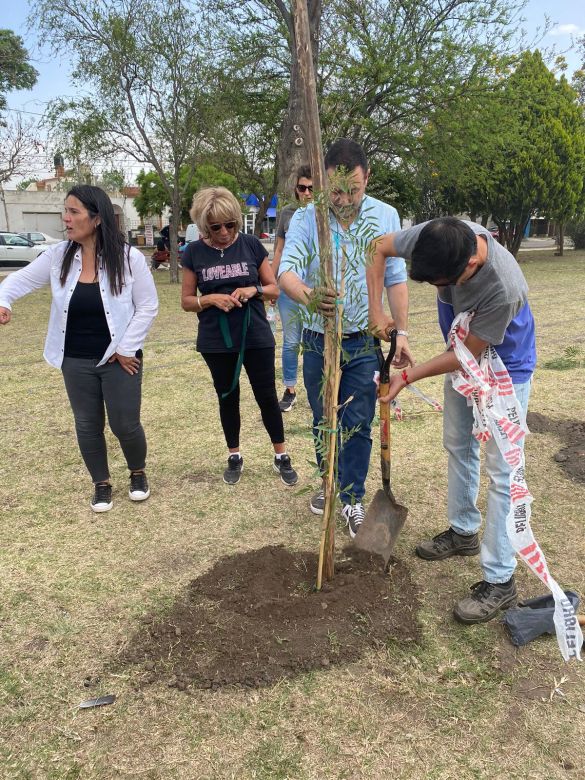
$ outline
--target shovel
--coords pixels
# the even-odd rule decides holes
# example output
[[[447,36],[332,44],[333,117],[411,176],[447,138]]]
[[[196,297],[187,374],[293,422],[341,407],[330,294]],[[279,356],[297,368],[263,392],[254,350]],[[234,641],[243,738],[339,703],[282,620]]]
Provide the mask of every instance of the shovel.
[[[383,559],[386,568],[399,534],[405,522],[408,511],[406,507],[396,502],[390,486],[391,460],[390,453],[390,403],[380,403],[380,425],[382,489],[378,489],[368,509],[364,521],[358,530],[353,542],[359,549],[380,555]],[[380,384],[379,391],[381,396],[387,394],[389,387],[390,366],[396,350],[397,330],[392,330],[390,334],[390,350],[385,360],[380,346],[378,349],[378,355],[380,363]]]

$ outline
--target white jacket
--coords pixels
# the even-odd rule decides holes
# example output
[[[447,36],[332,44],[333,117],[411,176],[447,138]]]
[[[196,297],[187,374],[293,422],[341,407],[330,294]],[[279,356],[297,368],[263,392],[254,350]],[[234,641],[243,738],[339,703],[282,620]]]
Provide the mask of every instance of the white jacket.
[[[115,352],[131,358],[143,345],[147,334],[158,311],[158,298],[154,281],[143,254],[134,248],[130,248],[129,263],[125,261],[125,278],[120,295],[112,295],[106,273],[100,268],[97,276],[106,319],[111,337],[111,342],[98,365],[103,365]],[[64,286],[60,282],[62,261],[69,242],[63,241],[50,247],[31,263],[16,272],[11,273],[0,286],[0,306],[10,309],[12,302],[50,283],[52,294],[52,300],[47,337],[45,342],[44,357],[49,364],[57,368],[61,367],[64,355],[65,337],[69,304],[82,270],[81,249],[76,252]]]

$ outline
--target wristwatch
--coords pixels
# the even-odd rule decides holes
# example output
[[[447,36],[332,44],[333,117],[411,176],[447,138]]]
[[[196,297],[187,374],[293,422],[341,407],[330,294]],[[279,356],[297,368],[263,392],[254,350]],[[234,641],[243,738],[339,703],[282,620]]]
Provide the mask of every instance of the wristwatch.
[[[256,284],[256,297],[262,297],[264,292],[263,286],[260,284]]]
[[[398,336],[402,336],[408,338],[409,333],[405,330],[397,330],[397,334]]]

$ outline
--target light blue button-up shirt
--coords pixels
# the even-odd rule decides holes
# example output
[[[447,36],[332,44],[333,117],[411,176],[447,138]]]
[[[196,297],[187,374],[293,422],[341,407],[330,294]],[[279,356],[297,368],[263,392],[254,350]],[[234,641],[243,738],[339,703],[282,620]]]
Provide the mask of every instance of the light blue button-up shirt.
[[[345,231],[331,211],[329,215],[332,241],[333,273],[337,289],[341,289],[341,276],[345,256],[345,286],[343,300],[343,332],[347,334],[368,328],[368,303],[366,277],[367,251],[372,240],[382,235],[400,230],[400,220],[395,208],[365,194],[356,218]],[[278,275],[291,270],[306,284],[311,287],[319,286],[320,262],[314,204],[305,207],[297,210],[290,221]],[[386,262],[385,287],[407,282],[406,265],[403,258],[388,258]],[[318,315],[308,315],[303,324],[305,328],[324,333],[322,318]]]

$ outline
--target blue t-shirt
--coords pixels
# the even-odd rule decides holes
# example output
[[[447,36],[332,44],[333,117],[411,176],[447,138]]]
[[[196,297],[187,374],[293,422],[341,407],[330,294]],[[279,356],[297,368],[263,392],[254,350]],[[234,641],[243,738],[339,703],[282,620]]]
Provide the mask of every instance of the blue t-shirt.
[[[506,367],[514,384],[520,384],[529,381],[536,366],[536,353],[534,320],[529,304],[526,303],[508,325],[502,343],[493,346]],[[439,322],[446,343],[448,340],[448,334],[455,315],[453,307],[449,304],[442,301],[437,297],[438,306]]]

